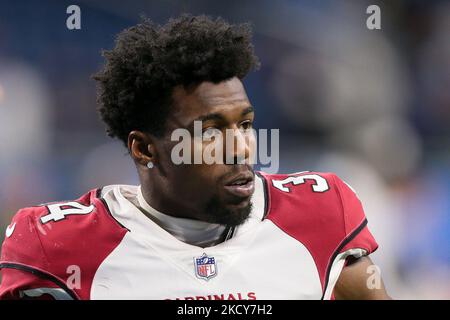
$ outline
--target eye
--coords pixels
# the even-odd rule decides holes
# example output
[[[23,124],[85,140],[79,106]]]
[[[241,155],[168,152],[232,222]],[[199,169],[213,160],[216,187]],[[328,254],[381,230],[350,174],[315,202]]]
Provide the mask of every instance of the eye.
[[[215,137],[222,133],[221,132],[220,130],[214,127],[211,127],[204,129],[202,136],[203,139],[207,139],[211,140],[212,137]]]
[[[247,120],[243,122],[242,122],[240,126],[241,129],[245,131],[249,130],[253,128],[253,124],[252,121],[248,120]]]

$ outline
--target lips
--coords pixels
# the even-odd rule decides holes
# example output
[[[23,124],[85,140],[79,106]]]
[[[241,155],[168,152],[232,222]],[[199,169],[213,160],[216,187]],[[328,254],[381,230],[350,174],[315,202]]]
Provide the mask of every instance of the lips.
[[[254,177],[251,172],[242,173],[237,175],[233,177],[227,181],[224,187],[227,192],[237,197],[242,198],[248,198],[253,194],[254,190]]]

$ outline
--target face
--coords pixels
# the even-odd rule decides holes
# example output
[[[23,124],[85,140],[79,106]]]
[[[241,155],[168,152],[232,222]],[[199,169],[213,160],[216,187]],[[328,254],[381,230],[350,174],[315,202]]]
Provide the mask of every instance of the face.
[[[157,157],[155,165],[161,172],[162,180],[160,184],[163,190],[159,193],[165,195],[166,207],[171,206],[173,210],[192,213],[190,217],[208,222],[232,225],[241,224],[249,215],[251,208],[251,196],[254,190],[254,173],[249,160],[255,149],[255,138],[252,130],[254,118],[254,112],[241,82],[237,77],[217,84],[206,82],[189,89],[181,87],[176,87],[173,94],[173,109],[167,120],[165,137],[154,141]],[[194,121],[201,121],[202,135],[209,135],[213,132],[223,134],[209,141],[190,139],[192,154],[199,148],[203,150],[212,144],[223,153],[223,162],[208,164],[203,161],[199,164],[174,164],[171,157],[172,150],[179,141],[171,141],[171,134],[175,129],[182,128],[188,130],[194,138]],[[225,138],[227,134],[231,135],[231,140]]]

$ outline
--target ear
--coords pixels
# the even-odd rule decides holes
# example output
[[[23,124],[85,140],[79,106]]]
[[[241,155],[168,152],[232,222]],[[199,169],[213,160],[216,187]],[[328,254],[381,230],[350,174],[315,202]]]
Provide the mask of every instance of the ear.
[[[139,131],[131,131],[128,136],[128,149],[132,158],[136,161],[135,162],[140,164],[143,166],[147,166],[148,162],[152,161],[155,165],[156,157],[156,149],[151,137],[143,132]]]

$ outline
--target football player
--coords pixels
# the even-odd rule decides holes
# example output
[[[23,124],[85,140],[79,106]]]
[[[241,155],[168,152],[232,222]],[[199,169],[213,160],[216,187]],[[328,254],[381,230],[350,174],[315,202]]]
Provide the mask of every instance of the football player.
[[[259,65],[251,41],[251,31],[249,25],[232,25],[219,18],[183,15],[161,27],[147,20],[120,33],[113,50],[104,52],[106,63],[97,74],[99,110],[109,135],[123,141],[137,169],[141,185],[111,185],[92,190],[75,200],[51,203],[19,210],[8,227],[2,249],[0,265],[2,276],[0,295],[1,299],[192,299],[207,300],[228,299],[389,299],[381,280],[375,286],[370,280],[372,263],[368,255],[378,248],[369,230],[362,205],[351,188],[333,173],[303,172],[288,174],[270,174],[255,172],[248,161],[254,144],[250,132],[257,107],[252,107],[242,82],[245,76]],[[233,130],[236,147],[225,155],[233,160],[210,164],[175,164],[171,155],[176,142],[171,139],[174,130],[182,128],[192,133],[194,121],[202,121],[202,132]],[[193,150],[211,142],[193,139],[191,145]]]

